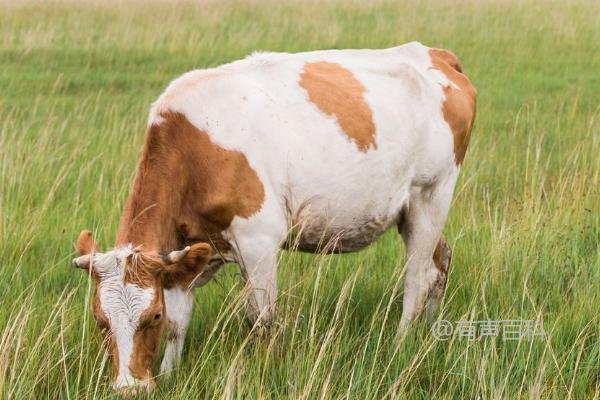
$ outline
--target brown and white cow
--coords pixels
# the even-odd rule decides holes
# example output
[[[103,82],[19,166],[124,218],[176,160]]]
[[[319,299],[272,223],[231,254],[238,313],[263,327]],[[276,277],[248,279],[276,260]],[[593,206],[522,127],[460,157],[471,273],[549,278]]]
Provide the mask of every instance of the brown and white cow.
[[[442,235],[453,192],[469,140],[475,116],[476,93],[454,55],[448,51],[428,48],[416,42],[381,50],[330,50],[294,54],[262,53],[214,69],[192,71],[173,81],[151,108],[148,131],[135,182],[121,218],[115,249],[100,254],[88,231],[79,235],[77,267],[89,269],[96,283],[94,314],[111,354],[116,389],[136,385],[153,387],[151,369],[156,356],[161,331],[166,329],[168,341],[160,372],[169,373],[178,362],[192,310],[193,292],[187,288],[204,285],[226,260],[239,263],[248,288],[249,319],[267,324],[272,320],[277,292],[277,258],[280,248],[292,248],[312,252],[353,252],[366,247],[390,227],[397,227],[407,245],[407,266],[400,328],[403,332],[428,304],[432,312],[443,297],[451,253]]]

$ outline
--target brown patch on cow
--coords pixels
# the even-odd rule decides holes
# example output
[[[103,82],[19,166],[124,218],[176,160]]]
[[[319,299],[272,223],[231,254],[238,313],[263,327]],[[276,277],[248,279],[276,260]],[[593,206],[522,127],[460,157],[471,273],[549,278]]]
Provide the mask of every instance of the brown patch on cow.
[[[436,280],[430,290],[430,296],[438,305],[441,301],[445,292],[452,256],[452,252],[445,238],[442,235],[434,251],[433,256],[434,265],[438,271],[438,274]]]
[[[309,99],[323,112],[328,115],[335,116],[342,130],[357,146],[360,151],[365,152],[372,148],[376,149],[375,134],[375,127],[372,112],[364,98],[365,88],[355,77],[352,72],[335,63],[326,62],[305,63],[300,79],[300,84],[308,93]]]
[[[136,378],[142,380],[147,380],[152,378],[152,367],[157,357],[160,343],[162,326],[158,325],[139,330],[134,334],[133,343],[133,350],[129,368],[132,375]]]
[[[224,149],[212,142],[209,135],[196,127],[181,113],[166,112],[161,114],[162,122],[151,126],[147,134],[142,156],[133,188],[129,196],[119,226],[117,244],[132,243],[143,246],[144,250],[167,251],[181,248],[187,244],[198,242],[209,242],[219,253],[231,250],[229,244],[220,233],[228,227],[235,216],[249,218],[261,209],[265,195],[264,186],[242,152]]]
[[[440,49],[430,49],[429,53],[433,67],[441,71],[457,88],[450,85],[444,87],[445,100],[442,107],[444,118],[450,127],[453,134],[455,161],[457,165],[462,165],[469,142],[476,114],[476,91],[466,76],[462,73],[463,69],[457,57],[451,52]]]
[[[451,260],[452,252],[447,242],[442,235],[434,251],[433,256],[433,260],[436,267],[439,271],[447,275],[449,268]]]
[[[164,302],[162,290],[155,290],[155,297],[149,308],[144,311],[140,317],[139,325],[133,339],[133,350],[129,366],[131,374],[136,378],[142,380],[146,380],[151,379],[152,374],[151,370],[158,353],[161,336],[161,332],[165,321],[164,310]]]

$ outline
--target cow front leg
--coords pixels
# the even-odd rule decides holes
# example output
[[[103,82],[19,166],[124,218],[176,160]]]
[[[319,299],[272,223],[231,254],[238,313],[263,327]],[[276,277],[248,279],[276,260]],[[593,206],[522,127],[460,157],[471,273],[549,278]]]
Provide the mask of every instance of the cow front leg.
[[[163,358],[160,369],[161,374],[168,374],[173,371],[180,361],[184,343],[192,312],[193,306],[194,293],[193,289],[176,287],[164,290],[164,298],[166,310],[166,325],[165,329],[167,341]]]
[[[251,246],[239,248],[240,258],[240,268],[246,284],[246,315],[248,320],[253,326],[258,324],[261,329],[265,328],[268,329],[272,323],[275,311],[275,305],[277,294],[277,260],[279,248],[279,243],[274,240],[265,240],[261,241],[253,241]]]

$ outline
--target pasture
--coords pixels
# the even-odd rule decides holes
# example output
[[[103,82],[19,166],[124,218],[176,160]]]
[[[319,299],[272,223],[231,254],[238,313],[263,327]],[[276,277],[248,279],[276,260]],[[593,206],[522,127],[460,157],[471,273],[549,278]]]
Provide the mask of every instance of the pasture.
[[[0,398],[112,398],[108,365],[90,310],[92,285],[85,273],[71,267],[76,237],[82,228],[92,229],[104,250],[112,245],[123,204],[131,184],[144,137],[148,109],[170,80],[191,69],[218,65],[260,50],[295,52],[314,49],[391,47],[412,40],[455,51],[478,92],[478,116],[445,231],[454,253],[442,318],[449,321],[528,320],[543,322],[545,337],[505,341],[500,335],[471,340],[458,335],[437,341],[428,322],[418,322],[402,342],[396,337],[401,308],[404,247],[398,233],[392,230],[364,252],[339,256],[320,256],[283,252],[279,269],[280,291],[276,320],[270,336],[257,338],[244,321],[239,268],[228,264],[213,282],[196,292],[194,318],[188,334],[181,366],[170,380],[160,379],[152,398],[312,398],[583,399],[600,398],[600,156],[600,3],[592,0],[526,1],[304,1],[146,2],[127,0],[110,5],[97,1],[0,1]]]

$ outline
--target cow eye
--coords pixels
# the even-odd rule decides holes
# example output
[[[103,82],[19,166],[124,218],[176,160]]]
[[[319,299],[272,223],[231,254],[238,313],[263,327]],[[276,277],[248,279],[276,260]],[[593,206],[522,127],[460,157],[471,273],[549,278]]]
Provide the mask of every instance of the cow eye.
[[[158,314],[157,312],[154,316],[154,321],[156,321],[160,320],[162,316],[160,312]]]

